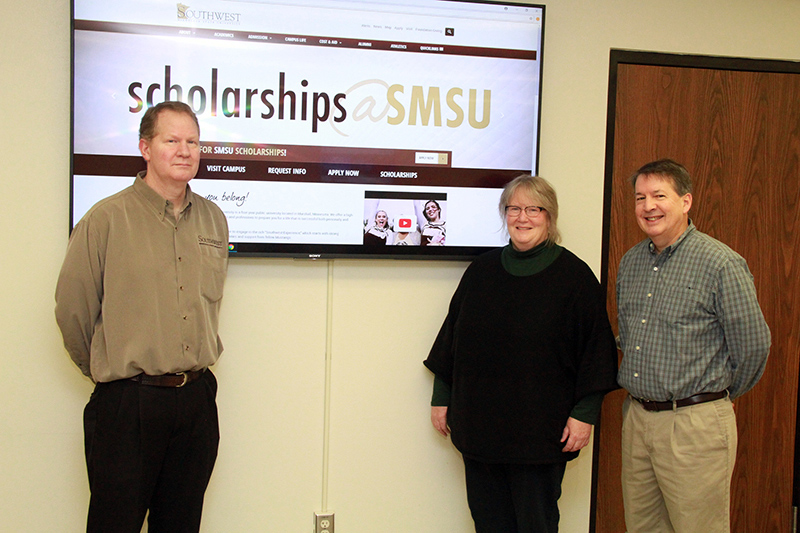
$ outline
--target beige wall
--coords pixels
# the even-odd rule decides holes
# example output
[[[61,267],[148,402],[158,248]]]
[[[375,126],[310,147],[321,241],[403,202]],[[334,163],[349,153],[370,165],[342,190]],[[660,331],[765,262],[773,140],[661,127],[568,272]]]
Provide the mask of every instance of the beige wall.
[[[223,438],[217,467],[207,495],[203,532],[310,532],[314,510],[333,509],[338,533],[443,533],[471,531],[458,453],[429,427],[428,406],[431,377],[421,366],[465,263],[356,261],[308,262],[268,259],[233,259],[224,302],[222,334],[227,349],[216,370],[220,382],[219,403]],[[81,411],[92,389],[63,352],[53,317],[53,287],[66,245],[69,184],[69,0],[29,0],[6,6],[0,19],[0,177],[2,185],[0,279],[0,358],[0,530],[31,533],[83,531],[88,492],[82,456]],[[565,243],[599,273],[600,266],[608,56],[611,48],[800,60],[800,0],[747,1],[743,0],[557,0],[547,3],[542,128],[541,173],[557,185]],[[562,500],[562,531],[569,533],[588,530],[591,456],[586,453],[568,467]],[[391,313],[399,309],[413,317],[403,328],[392,323]]]

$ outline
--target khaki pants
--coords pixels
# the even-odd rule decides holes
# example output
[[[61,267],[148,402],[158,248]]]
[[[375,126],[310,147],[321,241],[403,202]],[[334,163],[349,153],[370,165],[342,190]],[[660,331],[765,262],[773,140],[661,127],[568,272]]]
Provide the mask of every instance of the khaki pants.
[[[666,411],[650,412],[629,396],[623,405],[622,448],[622,485],[627,533],[726,533],[730,531],[730,484],[736,456],[737,438],[736,422],[732,402],[727,398]]]

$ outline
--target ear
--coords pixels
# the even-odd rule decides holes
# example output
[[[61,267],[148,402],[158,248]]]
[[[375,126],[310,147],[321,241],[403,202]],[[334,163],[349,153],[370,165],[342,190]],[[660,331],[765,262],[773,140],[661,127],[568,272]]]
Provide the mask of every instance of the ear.
[[[139,139],[139,149],[141,154],[145,161],[150,162],[150,146],[148,141],[144,139]]]
[[[691,208],[692,204],[692,193],[688,193],[682,197],[683,205],[683,214],[687,214]]]

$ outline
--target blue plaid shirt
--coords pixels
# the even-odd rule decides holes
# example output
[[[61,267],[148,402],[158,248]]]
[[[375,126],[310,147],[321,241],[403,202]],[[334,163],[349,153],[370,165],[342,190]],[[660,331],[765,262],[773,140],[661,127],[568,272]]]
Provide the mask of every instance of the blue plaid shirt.
[[[770,332],[758,303],[752,276],[744,259],[726,245],[697,230],[692,222],[676,242],[658,254],[649,238],[630,249],[621,260],[616,283],[620,344],[624,354],[618,374],[618,383],[637,398],[660,401],[673,401],[704,392],[715,392],[728,389],[732,398],[738,397],[753,387],[763,373],[771,342]]]

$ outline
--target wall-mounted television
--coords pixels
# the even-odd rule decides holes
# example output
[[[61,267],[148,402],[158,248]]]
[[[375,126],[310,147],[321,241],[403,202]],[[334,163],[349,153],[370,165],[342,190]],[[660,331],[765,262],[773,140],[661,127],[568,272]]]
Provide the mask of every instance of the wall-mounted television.
[[[197,113],[201,130],[201,165],[191,188],[219,204],[229,220],[231,255],[321,258],[346,257],[465,259],[508,242],[496,207],[502,185],[522,172],[536,172],[538,162],[544,9],[541,5],[453,0],[216,0],[173,2],[161,0],[73,0],[72,155],[70,229],[95,202],[130,185],[145,164],[138,150],[138,126],[145,108],[166,100],[183,100]]]

